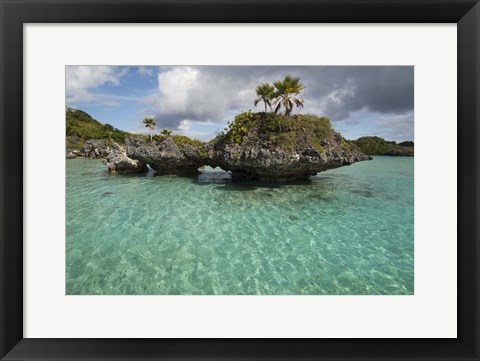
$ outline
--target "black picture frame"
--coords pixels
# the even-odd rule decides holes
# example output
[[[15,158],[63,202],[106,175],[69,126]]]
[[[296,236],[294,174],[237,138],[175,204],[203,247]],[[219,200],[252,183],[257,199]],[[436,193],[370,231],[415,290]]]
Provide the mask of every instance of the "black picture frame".
[[[129,0],[123,1],[93,0],[0,0],[1,24],[1,66],[0,135],[1,139],[0,188],[0,243],[1,247],[0,282],[0,359],[5,360],[224,360],[344,359],[361,360],[479,360],[479,203],[479,135],[480,13],[479,0],[300,0],[296,1],[274,0],[245,1],[239,0]],[[173,23],[457,23],[458,89],[458,170],[458,337],[453,339],[168,339],[23,339],[23,57],[23,24],[28,23]]]

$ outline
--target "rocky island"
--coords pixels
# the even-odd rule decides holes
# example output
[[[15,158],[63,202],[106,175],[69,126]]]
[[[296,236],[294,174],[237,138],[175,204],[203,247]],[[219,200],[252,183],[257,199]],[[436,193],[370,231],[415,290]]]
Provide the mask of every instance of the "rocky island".
[[[299,78],[287,76],[282,80],[258,85],[256,89],[257,98],[253,101],[255,106],[263,101],[264,111],[256,113],[249,111],[238,114],[233,121],[227,123],[227,127],[209,142],[203,142],[179,135],[172,134],[172,130],[164,129],[158,134],[153,134],[157,123],[153,117],[145,117],[143,123],[149,131],[149,135],[131,135],[107,124],[103,124],[93,119],[87,113],[73,109],[67,109],[67,157],[102,158],[110,173],[118,174],[147,172],[150,167],[159,174],[196,175],[202,166],[218,167],[231,173],[233,179],[241,178],[274,182],[302,180],[323,171],[351,164],[355,162],[372,159],[369,154],[382,154],[379,150],[388,154],[400,154],[401,150],[410,148],[370,137],[362,138],[357,141],[348,141],[339,133],[332,128],[329,118],[306,114],[291,114],[295,106],[301,108],[304,102],[300,95],[304,87]],[[284,114],[278,113],[283,108]],[[124,148],[118,144],[124,143]]]
[[[159,174],[193,175],[198,173],[198,169],[203,166],[219,167],[231,173],[233,178],[253,179],[276,182],[306,179],[319,172],[372,158],[362,153],[356,146],[348,142],[337,132],[333,130],[328,118],[309,115],[294,115],[289,117],[272,113],[259,113],[245,112],[236,116],[226,129],[210,142],[205,143],[180,136],[171,135],[157,136],[150,141],[147,137],[139,135],[130,137],[125,140],[125,150],[115,146],[105,161],[110,172],[115,173],[126,173],[145,172],[147,164]]]

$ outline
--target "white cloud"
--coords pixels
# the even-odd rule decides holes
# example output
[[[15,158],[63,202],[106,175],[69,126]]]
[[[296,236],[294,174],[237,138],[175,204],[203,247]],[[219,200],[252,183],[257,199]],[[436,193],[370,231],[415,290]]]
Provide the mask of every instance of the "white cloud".
[[[140,66],[137,71],[138,74],[142,77],[148,77],[153,76],[154,72],[154,70],[150,68],[148,68],[144,66]]]
[[[187,120],[182,120],[179,125],[178,128],[180,131],[186,132],[190,129],[191,125],[191,121]]]
[[[90,102],[94,100],[94,97],[90,91],[98,87],[106,84],[119,85],[121,80],[129,70],[125,67],[121,68],[110,66],[66,66],[66,94],[68,103]]]
[[[191,107],[188,101],[189,93],[190,92],[198,87],[197,79],[199,71],[191,67],[177,67],[173,69],[159,74],[158,79],[159,94],[158,109],[162,114],[181,113],[186,113],[187,109]]]
[[[231,76],[219,76],[205,68],[187,67],[175,67],[158,74],[158,94],[149,97],[147,101],[154,103],[158,113],[159,120],[164,119],[167,127],[178,123],[185,118],[192,122],[206,122],[221,123],[232,108],[247,109],[252,107],[255,96],[254,87],[246,78],[235,79]]]

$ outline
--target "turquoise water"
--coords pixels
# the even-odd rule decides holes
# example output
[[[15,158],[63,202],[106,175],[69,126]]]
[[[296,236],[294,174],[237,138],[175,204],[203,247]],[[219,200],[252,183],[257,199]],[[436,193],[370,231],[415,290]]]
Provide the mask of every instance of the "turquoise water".
[[[414,294],[414,230],[413,157],[374,157],[376,159],[320,173],[307,182],[277,185],[254,182],[231,182],[227,173],[210,170],[196,178],[146,175],[109,175],[101,161],[83,160],[67,160],[66,259],[66,291],[72,295],[164,295],[168,294],[291,295]]]

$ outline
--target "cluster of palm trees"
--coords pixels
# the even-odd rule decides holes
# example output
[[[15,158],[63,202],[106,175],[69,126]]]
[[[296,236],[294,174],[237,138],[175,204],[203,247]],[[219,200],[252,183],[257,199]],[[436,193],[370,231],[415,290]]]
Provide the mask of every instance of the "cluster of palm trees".
[[[149,129],[149,134],[150,142],[152,142],[152,131],[156,129],[155,128],[157,124],[153,117],[145,117],[143,121],[143,122],[145,125],[145,127]],[[173,131],[166,128],[164,128],[160,133],[161,136],[167,137],[171,136],[171,135]]]
[[[275,82],[272,85],[268,83],[264,83],[256,87],[256,91],[257,97],[254,102],[255,107],[260,101],[263,101],[265,106],[265,114],[267,111],[267,105],[271,111],[273,106],[276,114],[282,106],[285,108],[285,115],[289,116],[294,107],[294,106],[303,107],[304,101],[298,97],[300,93],[304,88],[303,84],[300,83],[300,78],[296,77],[292,77],[288,75],[283,80]]]

